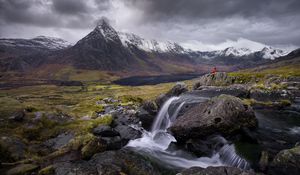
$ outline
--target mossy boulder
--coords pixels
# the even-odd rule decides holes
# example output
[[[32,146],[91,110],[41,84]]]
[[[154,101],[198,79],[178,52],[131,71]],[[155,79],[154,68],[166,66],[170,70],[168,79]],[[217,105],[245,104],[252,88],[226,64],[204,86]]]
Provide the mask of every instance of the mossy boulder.
[[[270,167],[270,174],[281,175],[300,174],[300,146],[296,146],[296,147],[289,149],[283,150],[278,153],[273,160]]]
[[[107,145],[104,142],[104,141],[99,138],[95,137],[89,141],[88,144],[85,145],[81,150],[82,157],[83,159],[87,159],[91,158],[94,154],[102,152],[106,150],[107,149]]]
[[[191,138],[202,138],[214,134],[218,134],[229,135],[243,128],[253,128],[257,126],[257,120],[251,107],[245,104],[238,98],[232,96],[226,95],[221,95],[211,99],[192,108],[176,120],[170,129],[173,134],[178,141],[184,141]]]
[[[11,169],[6,172],[7,175],[25,175],[30,174],[35,171],[38,171],[36,170],[40,167],[38,165],[32,164],[21,164]]]

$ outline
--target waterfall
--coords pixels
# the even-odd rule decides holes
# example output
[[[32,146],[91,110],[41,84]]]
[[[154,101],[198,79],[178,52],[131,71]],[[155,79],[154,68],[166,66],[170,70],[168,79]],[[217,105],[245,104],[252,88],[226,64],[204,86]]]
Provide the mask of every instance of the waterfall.
[[[177,116],[185,102],[180,103],[176,109],[170,117],[169,111],[168,111],[171,104],[176,101],[180,99],[180,97],[172,97],[163,104],[154,121],[150,132],[145,131],[144,129],[140,129],[143,133],[142,137],[135,140],[131,140],[126,146],[144,154],[149,157],[160,162],[163,162],[166,166],[178,168],[189,168],[195,166],[197,166],[205,168],[209,166],[220,166],[224,165],[235,166],[244,169],[249,169],[249,165],[248,162],[236,154],[234,146],[229,144],[226,139],[220,136],[216,136],[212,138],[217,144],[221,144],[222,146],[215,150],[213,150],[214,154],[210,157],[202,157],[198,158],[191,154],[183,150],[175,149],[170,150],[168,149],[171,143],[177,141],[172,135],[167,132],[167,130],[172,124],[176,120]]]

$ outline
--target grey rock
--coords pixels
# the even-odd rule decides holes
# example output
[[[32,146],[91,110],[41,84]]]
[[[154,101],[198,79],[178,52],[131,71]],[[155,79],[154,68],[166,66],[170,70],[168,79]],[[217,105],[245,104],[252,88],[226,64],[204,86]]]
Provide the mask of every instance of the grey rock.
[[[104,137],[110,137],[119,136],[119,133],[113,129],[109,126],[103,125],[101,125],[93,129],[93,134],[96,135]]]
[[[280,151],[275,157],[271,163],[269,170],[269,174],[280,175],[281,175],[300,174],[300,146],[297,146],[293,148]]]
[[[19,122],[23,121],[23,120],[25,116],[25,112],[22,110],[20,111],[16,111],[18,112],[13,113],[11,117],[9,117],[9,120]]]
[[[54,150],[57,150],[63,147],[68,144],[70,140],[74,138],[74,134],[72,133],[63,133],[54,138],[50,139],[45,142],[44,141],[44,145]]]
[[[194,85],[193,89],[196,90],[202,86],[225,86],[233,84],[236,78],[228,76],[227,73],[223,72],[218,72],[214,75],[212,74],[208,74],[201,76],[199,80]]]

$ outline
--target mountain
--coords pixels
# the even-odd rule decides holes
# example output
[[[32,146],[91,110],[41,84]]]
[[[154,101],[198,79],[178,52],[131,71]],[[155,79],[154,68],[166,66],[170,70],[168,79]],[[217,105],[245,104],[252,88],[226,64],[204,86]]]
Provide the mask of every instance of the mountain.
[[[68,42],[59,38],[49,37],[44,36],[40,36],[30,39],[0,39],[0,72],[11,71],[24,71],[33,67],[37,66],[41,63],[43,58],[54,52],[68,48],[72,45],[68,43]]]
[[[180,44],[170,41],[164,42],[145,39],[137,35],[130,33],[118,32],[105,20],[101,20],[95,28],[87,35],[72,46],[62,39],[41,36],[31,39],[0,39],[0,72],[15,71],[29,72],[36,74],[43,72],[47,77],[57,78],[57,74],[63,74],[63,77],[70,77],[73,73],[78,74],[85,71],[103,71],[115,74],[119,76],[146,75],[176,74],[183,73],[201,73],[208,72],[212,66],[217,66],[220,71],[228,71],[254,67],[271,62],[279,59],[287,53],[279,49],[276,49],[268,46],[259,51],[254,51],[247,48],[240,48],[230,47],[223,50],[211,51],[194,51],[188,48],[184,48]]]

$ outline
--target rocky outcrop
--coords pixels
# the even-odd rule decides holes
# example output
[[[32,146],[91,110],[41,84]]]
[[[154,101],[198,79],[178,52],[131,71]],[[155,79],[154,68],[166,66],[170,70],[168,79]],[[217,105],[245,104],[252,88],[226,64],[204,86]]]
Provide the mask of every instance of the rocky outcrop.
[[[227,73],[223,72],[217,72],[217,73],[213,75],[214,74],[208,74],[201,76],[199,80],[194,85],[193,89],[196,90],[200,88],[202,86],[225,86],[233,84],[236,78],[228,76]]]
[[[300,146],[293,147],[295,148],[280,151],[275,157],[272,162],[270,166],[270,171],[269,169],[270,174],[279,175],[285,175],[296,174],[300,174]]]
[[[283,90],[266,90],[254,89],[250,91],[250,95],[249,97],[258,101],[276,101],[287,100],[291,100],[293,99],[293,95],[288,92],[289,91]]]
[[[170,128],[170,130],[174,135],[177,141],[184,141],[190,138],[200,138],[208,136],[212,134],[220,133],[221,134],[227,135],[239,130],[245,127],[248,128],[257,127],[257,122],[254,113],[251,107],[245,104],[238,98],[232,96],[226,95],[220,95],[219,97],[215,97],[208,101],[200,104],[194,107],[187,112],[182,116],[178,118]]]
[[[194,167],[187,169],[176,175],[255,175],[255,173],[249,171],[245,171],[238,168],[232,167],[209,167],[204,169],[204,168],[196,167]]]

